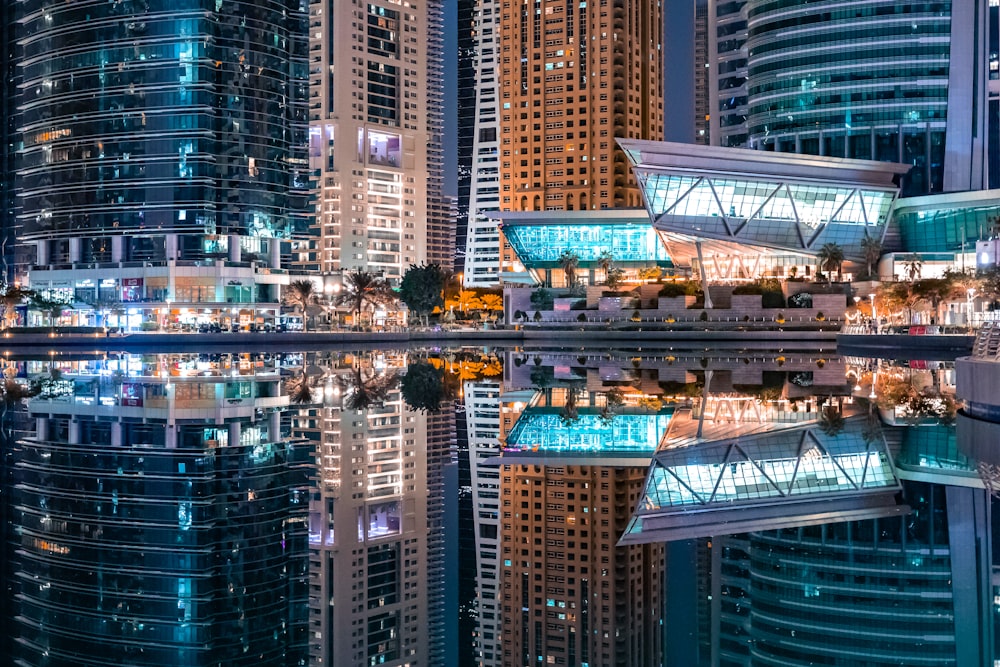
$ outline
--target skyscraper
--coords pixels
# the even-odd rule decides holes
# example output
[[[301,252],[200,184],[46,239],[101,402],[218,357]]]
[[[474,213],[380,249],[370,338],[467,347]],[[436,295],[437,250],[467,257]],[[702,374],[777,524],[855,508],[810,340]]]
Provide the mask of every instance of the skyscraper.
[[[986,160],[987,135],[988,13],[986,0],[964,3],[875,3],[859,0],[847,4],[821,1],[786,6],[755,0],[726,4],[714,1],[709,4],[712,102],[712,143],[756,149],[907,163],[913,167],[903,187],[905,194],[984,189],[987,185]]]
[[[495,226],[482,215],[486,210],[584,210],[640,206],[641,200],[625,158],[614,139],[621,137],[663,139],[662,18],[660,3],[647,0],[632,0],[607,6],[584,4],[573,7],[554,2],[513,6],[481,0],[478,19],[480,77],[477,106],[477,134],[472,163],[473,174],[465,280],[468,285],[498,283],[502,250]]]
[[[277,313],[278,286],[289,279],[269,270],[282,267],[282,243],[307,234],[309,179],[306,158],[307,28],[304,4],[298,0],[206,3],[200,0],[155,0],[109,3],[92,0],[55,5],[39,0],[16,2],[20,47],[17,64],[20,142],[17,185],[21,206],[18,217],[22,241],[36,247],[30,285],[52,298],[81,305],[79,324],[99,324],[101,305],[130,301],[129,326],[159,319],[154,310],[186,307],[212,310],[215,318],[239,303],[233,318],[244,322],[264,311]]]
[[[441,2],[436,0],[418,6],[381,0],[356,5],[339,0],[311,0],[311,34],[310,167],[318,173],[315,267],[324,271],[361,269],[382,273],[389,279],[398,279],[410,264],[449,254],[448,248],[436,253],[431,246],[442,241],[444,219],[441,198]]]

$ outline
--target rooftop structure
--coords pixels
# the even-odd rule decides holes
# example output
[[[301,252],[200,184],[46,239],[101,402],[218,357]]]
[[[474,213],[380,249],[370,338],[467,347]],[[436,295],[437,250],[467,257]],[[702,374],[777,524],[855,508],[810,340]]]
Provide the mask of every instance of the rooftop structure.
[[[618,141],[630,159],[654,227],[664,235],[674,261],[683,265],[698,255],[692,241],[703,239],[708,246],[721,252],[736,245],[752,246],[755,251],[772,255],[816,255],[824,243],[839,243],[847,258],[862,258],[861,242],[865,234],[882,239],[891,207],[898,193],[898,178],[910,169],[906,165],[834,158],[823,158],[714,147],[623,139]]]

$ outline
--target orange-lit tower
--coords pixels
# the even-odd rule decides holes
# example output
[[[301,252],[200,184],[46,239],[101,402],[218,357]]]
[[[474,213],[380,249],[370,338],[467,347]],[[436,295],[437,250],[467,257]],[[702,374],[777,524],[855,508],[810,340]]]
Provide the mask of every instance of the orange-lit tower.
[[[501,117],[500,210],[575,210],[641,206],[641,200],[624,155],[615,143],[616,136],[659,140],[663,138],[662,15],[658,0],[610,0],[568,3],[554,0],[503,1],[501,6],[500,75]]]

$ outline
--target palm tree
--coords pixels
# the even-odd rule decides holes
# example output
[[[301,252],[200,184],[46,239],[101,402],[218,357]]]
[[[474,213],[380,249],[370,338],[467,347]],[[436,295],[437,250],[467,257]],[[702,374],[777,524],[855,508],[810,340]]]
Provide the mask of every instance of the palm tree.
[[[597,259],[597,263],[600,269],[604,271],[605,276],[605,280],[607,280],[610,271],[614,265],[614,258],[612,253],[608,250],[604,250],[599,255]]]
[[[308,329],[308,312],[309,307],[318,304],[319,292],[315,283],[307,279],[298,279],[290,282],[288,289],[284,296],[284,302],[302,313],[304,331]]]
[[[565,250],[560,255],[557,260],[565,276],[567,286],[571,288],[577,286],[577,277],[576,273],[579,266],[579,256],[574,252],[570,250]]]
[[[867,229],[861,241],[861,249],[866,262],[866,277],[870,278],[875,277],[876,273],[875,268],[882,253],[883,248],[882,243],[877,237],[870,236]]]
[[[830,282],[829,277],[829,273],[836,269],[838,276],[838,283],[841,278],[841,266],[844,260],[844,253],[842,247],[836,243],[830,242],[823,245],[820,249],[817,256],[819,260],[820,268],[827,273],[827,281]]]
[[[339,306],[347,306],[355,316],[355,323],[360,328],[361,312],[367,304],[373,306],[391,303],[394,299],[394,294],[386,281],[375,274],[361,270],[355,270],[344,274],[343,292],[335,298],[335,304]]]
[[[391,391],[396,388],[399,379],[395,372],[385,372],[377,373],[371,368],[363,369],[360,365],[356,365],[349,377],[341,377],[340,382],[345,389],[343,404],[344,409],[364,411],[382,405],[388,397]]]
[[[483,308],[488,311],[495,312],[503,310],[503,297],[496,294],[487,293],[482,296],[480,300]]]

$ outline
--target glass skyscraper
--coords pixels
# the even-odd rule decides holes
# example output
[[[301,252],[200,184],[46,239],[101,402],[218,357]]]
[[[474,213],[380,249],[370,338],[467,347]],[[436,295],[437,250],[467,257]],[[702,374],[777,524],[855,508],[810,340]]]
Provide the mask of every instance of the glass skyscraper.
[[[37,248],[30,284],[64,300],[88,304],[123,301],[149,312],[149,303],[210,308],[220,303],[244,303],[249,311],[276,308],[282,241],[305,236],[309,225],[309,180],[307,156],[307,14],[305,0],[131,0],[122,2],[23,0],[16,5],[20,50],[18,57],[18,124],[21,146],[17,175],[21,240]],[[229,294],[226,288],[238,284],[246,290]]]
[[[913,167],[903,187],[904,195],[986,188],[985,152],[986,148],[987,32],[988,14],[986,1],[968,2],[889,3],[860,0],[845,3],[760,0],[729,2],[710,2],[710,33],[713,143],[766,150],[905,163]]]

